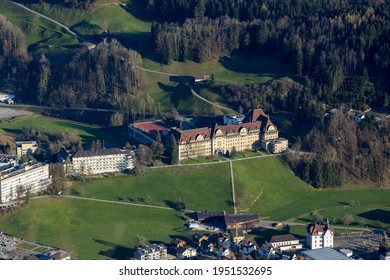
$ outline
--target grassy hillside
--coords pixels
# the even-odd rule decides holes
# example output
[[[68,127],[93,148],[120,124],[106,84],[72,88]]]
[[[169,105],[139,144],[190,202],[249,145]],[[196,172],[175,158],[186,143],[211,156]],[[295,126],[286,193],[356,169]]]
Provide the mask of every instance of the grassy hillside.
[[[2,231],[46,244],[66,249],[73,252],[73,257],[77,259],[125,259],[133,256],[134,238],[138,235],[143,235],[148,243],[161,242],[169,242],[173,236],[189,236],[184,230],[185,223],[178,212],[166,210],[152,209],[105,203],[65,199],[46,198],[30,201],[29,205],[14,213],[0,217],[0,227]]]
[[[180,75],[191,75],[201,72],[214,76],[215,81],[220,84],[241,83],[263,83],[273,79],[296,79],[291,65],[282,63],[268,58],[254,55],[246,55],[236,51],[231,57],[226,57],[218,61],[213,61],[202,63],[196,63],[191,61],[183,62],[174,62],[169,65],[161,65],[150,46],[150,31],[152,19],[147,15],[143,7],[135,1],[121,1],[117,0],[111,1],[102,0],[97,2],[94,8],[90,10],[69,9],[62,6],[50,4],[30,4],[30,8],[52,18],[69,27],[84,38],[90,39],[106,30],[117,35],[123,44],[140,52],[143,58],[145,68]],[[70,45],[78,43],[78,41],[53,23],[12,4],[6,0],[0,0],[3,8],[0,13],[10,16],[10,20],[20,27],[25,34],[31,51],[44,51],[54,61],[66,62],[66,58],[76,49]],[[197,99],[189,92],[188,88],[169,81],[168,76],[146,72],[147,88],[140,98],[144,98],[148,95],[154,99],[156,107],[159,106],[161,111],[169,111],[174,107],[181,113],[188,114],[195,111],[205,114],[215,112],[211,105]],[[210,90],[207,85],[197,89],[202,96],[225,107],[227,102],[216,93]]]
[[[50,135],[60,134],[62,132],[67,130],[72,131],[76,131],[81,137],[84,143],[89,143],[93,140],[97,139],[104,140],[107,145],[117,145],[121,147],[128,141],[117,129],[94,126],[82,123],[61,119],[59,119],[38,115],[32,116],[19,116],[9,121],[4,121],[0,123],[0,130],[3,130],[8,136],[18,136],[24,127],[39,127],[44,129]]]
[[[380,208],[390,204],[390,189],[378,189],[357,187],[353,188],[315,189],[305,183],[293,174],[286,162],[280,157],[264,158],[234,162],[234,171],[236,190],[236,196],[240,203],[240,211],[258,212],[264,217],[271,219],[280,220],[295,219],[300,216],[304,217],[309,216],[312,211],[314,215],[318,210],[333,209],[334,212],[327,214],[327,212],[320,213],[325,219],[327,215],[342,219],[346,212],[345,205],[351,210],[351,214],[356,216],[355,221],[358,221],[357,215],[365,213],[365,210],[352,210],[355,206],[363,207]],[[379,215],[374,221],[381,216]]]
[[[145,203],[152,205],[169,206],[178,199],[185,201],[188,209],[218,211],[226,210],[228,213],[232,213],[232,198],[230,180],[229,168],[227,163],[220,164],[209,166],[187,166],[148,170],[148,174],[144,177],[122,176],[92,180],[87,183],[76,181],[72,183],[72,193],[77,193],[84,197],[88,197],[128,202]]]
[[[48,20],[27,11],[13,4],[7,0],[0,0],[0,13],[4,16],[25,34],[27,46],[30,46],[30,50],[35,50],[39,47],[48,49],[49,48],[63,46],[77,43],[77,40],[73,36],[69,34],[61,27]]]

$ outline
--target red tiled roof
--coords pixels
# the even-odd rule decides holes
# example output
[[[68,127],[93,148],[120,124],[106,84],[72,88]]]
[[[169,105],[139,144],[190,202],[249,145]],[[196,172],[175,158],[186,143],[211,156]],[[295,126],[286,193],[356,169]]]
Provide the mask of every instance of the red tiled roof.
[[[211,128],[197,128],[199,129],[183,130],[184,131],[178,130],[173,130],[173,132],[178,144],[183,143],[189,143],[194,141],[199,137],[197,136],[202,136],[204,140],[197,140],[199,141],[210,140],[211,134]]]
[[[158,123],[151,121],[153,122],[146,122],[134,124],[133,126],[145,132],[150,133],[153,131],[168,131],[169,129],[163,126],[158,124]]]
[[[241,129],[245,128],[246,129],[248,133],[255,132],[260,132],[261,125],[262,125],[260,121],[255,121],[257,122],[246,123],[236,124],[226,125],[222,125],[220,126],[217,124],[214,125],[212,133],[212,137],[217,137],[217,132],[219,130],[223,133],[219,135],[218,136],[235,135],[239,134],[241,130]]]
[[[265,112],[261,109],[253,109],[249,111],[244,120],[244,122],[250,123],[251,122],[261,121],[263,126],[262,125],[262,130],[263,130],[271,125],[275,127],[275,129],[277,129],[270,119],[269,115],[265,114]]]
[[[308,225],[307,228],[308,233],[312,235],[313,236],[322,235],[329,230],[332,231],[335,229],[333,227],[328,225],[329,224],[320,224],[312,223]]]

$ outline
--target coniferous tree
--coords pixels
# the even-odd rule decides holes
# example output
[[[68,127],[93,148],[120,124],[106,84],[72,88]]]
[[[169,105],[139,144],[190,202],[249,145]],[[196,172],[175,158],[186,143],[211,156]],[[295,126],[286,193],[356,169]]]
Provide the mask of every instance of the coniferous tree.
[[[178,156],[178,147],[177,142],[174,136],[173,138],[172,136],[171,141],[171,159],[170,161],[171,165],[177,164],[179,159]]]

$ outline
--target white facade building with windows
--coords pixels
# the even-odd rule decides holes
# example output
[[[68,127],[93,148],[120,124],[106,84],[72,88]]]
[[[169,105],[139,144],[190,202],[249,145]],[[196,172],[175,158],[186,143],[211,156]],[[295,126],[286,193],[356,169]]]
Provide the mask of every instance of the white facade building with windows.
[[[134,254],[134,259],[141,260],[162,260],[167,259],[167,248],[162,244],[154,244],[151,246],[143,246],[137,249]]]
[[[306,241],[308,246],[312,249],[324,248],[329,247],[333,247],[333,243],[334,231],[333,227],[329,226],[329,223],[318,224],[316,223],[311,223],[307,226],[306,237]]]
[[[73,171],[74,175],[93,175],[105,173],[116,172],[122,172],[126,170],[130,170],[134,168],[134,158],[135,156],[133,151],[123,150],[116,148],[111,148],[109,149],[104,149],[84,151],[80,151],[75,154],[72,158],[72,163]]]
[[[31,194],[36,193],[41,191],[45,191],[47,187],[51,184],[51,178],[49,174],[49,165],[42,163],[35,163],[37,164],[28,165],[21,167],[17,167],[9,169],[4,172],[0,174],[0,203],[4,203],[12,201],[26,196],[28,190]]]

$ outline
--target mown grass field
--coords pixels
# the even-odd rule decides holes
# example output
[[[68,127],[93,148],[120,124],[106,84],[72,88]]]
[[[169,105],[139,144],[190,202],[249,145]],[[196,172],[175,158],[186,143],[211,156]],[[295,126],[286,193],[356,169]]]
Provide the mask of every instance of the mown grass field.
[[[105,203],[58,198],[45,198],[30,201],[27,206],[14,213],[0,217],[0,229],[7,233],[23,237],[27,239],[73,251],[73,259],[125,259],[133,256],[133,250],[135,245],[134,238],[138,235],[143,235],[148,243],[161,242],[168,242],[175,237],[188,237],[192,232],[187,233],[184,229],[185,223],[180,212],[167,210],[154,209]]]
[[[156,169],[149,170],[145,177],[122,176],[98,179],[94,179],[89,182],[85,183],[78,181],[73,181],[71,193],[86,197],[128,202],[142,203],[146,204],[171,207],[174,202],[179,199],[187,203],[187,209],[198,210],[220,211],[224,210],[229,213],[233,213],[229,167],[227,163],[203,166],[187,166]]]
[[[262,217],[266,217],[272,220],[294,220],[298,217],[304,217],[319,210],[333,209],[329,215],[337,218],[342,219],[347,208],[341,207],[354,205],[357,206],[376,209],[390,204],[390,189],[376,189],[368,187],[348,188],[315,189],[305,183],[293,174],[284,160],[280,157],[249,159],[245,161],[240,161],[234,162],[234,172],[236,196],[240,203],[239,210],[244,211],[260,213]],[[351,210],[351,214],[356,215],[360,215],[360,210],[357,208],[355,212]],[[325,218],[326,211],[319,214]],[[359,220],[355,217],[355,221]]]
[[[105,140],[106,145],[116,145],[122,148],[128,140],[115,128],[108,128],[90,125],[82,123],[67,120],[48,117],[36,114],[32,116],[19,116],[9,121],[4,121],[0,123],[0,130],[3,130],[7,135],[15,137],[15,136],[19,135],[23,128],[28,127],[40,127],[50,135],[54,135],[59,134],[65,131],[74,131],[78,133],[85,144],[87,144],[97,139],[101,141]]]

